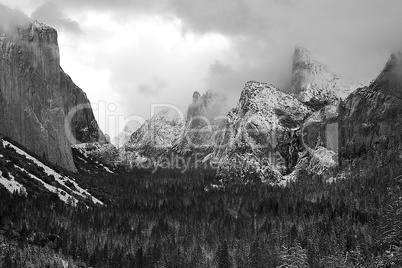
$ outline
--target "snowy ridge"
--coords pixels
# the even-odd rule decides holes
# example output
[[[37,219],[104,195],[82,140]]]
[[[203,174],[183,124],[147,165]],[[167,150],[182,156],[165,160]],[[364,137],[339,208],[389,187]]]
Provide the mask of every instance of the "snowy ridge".
[[[255,113],[262,116],[273,125],[281,127],[280,120],[283,115],[288,115],[293,120],[298,121],[303,120],[306,116],[312,112],[311,109],[306,106],[294,97],[281,91],[274,86],[254,81],[251,81],[246,84],[239,101],[238,109],[239,109],[247,114],[253,114]],[[283,113],[278,113],[279,110]]]
[[[30,178],[39,182],[49,191],[57,194],[60,199],[64,202],[69,203],[76,205],[79,201],[74,196],[76,196],[86,200],[89,199],[92,203],[100,205],[104,205],[103,202],[93,196],[86,190],[82,188],[78,185],[74,179],[67,176],[62,175],[40,161],[23,150],[6,140],[2,139],[2,146],[5,148],[9,147],[13,149],[17,154],[23,156],[28,160],[34,163],[37,167],[41,168],[48,177],[53,178],[55,182],[63,188],[68,190],[73,196],[69,194],[65,191],[54,186],[48,183],[34,175],[32,173],[13,163],[12,163],[14,167],[23,172],[27,173]]]
[[[18,166],[16,166],[18,170],[25,172],[33,179],[39,182],[40,183],[49,191],[57,194],[60,200],[67,204],[71,204],[75,206],[78,204],[78,200],[70,195],[64,191],[49,184],[43,181],[34,175],[28,172],[24,169]]]
[[[94,143],[84,143],[72,145],[73,155],[75,163],[79,171],[82,171],[80,166],[83,162],[86,165],[92,165],[92,168],[97,170],[96,174],[102,171],[111,174],[117,173],[103,163],[97,158],[108,158],[106,157],[115,153],[117,154],[117,149],[114,145],[110,144],[103,144],[96,142]],[[90,174],[95,172],[88,171]],[[113,161],[114,159],[110,160]]]

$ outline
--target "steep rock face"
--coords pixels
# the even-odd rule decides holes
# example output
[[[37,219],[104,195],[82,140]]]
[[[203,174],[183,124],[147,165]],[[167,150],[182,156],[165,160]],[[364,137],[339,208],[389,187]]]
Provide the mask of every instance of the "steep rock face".
[[[396,150],[402,150],[401,146],[402,142],[402,55],[400,52],[392,55],[382,72],[370,86],[359,89],[349,96],[340,106],[340,142],[342,159],[352,158],[357,157],[371,151],[374,152]]]
[[[0,132],[10,137],[36,153],[44,156],[50,161],[71,171],[76,171],[70,147],[71,143],[68,138],[68,132],[65,128],[65,119],[68,114],[72,115],[71,124],[68,124],[73,136],[79,141],[72,142],[86,142],[104,140],[104,136],[97,124],[85,93],[74,84],[69,76],[64,73],[60,66],[60,61],[56,30],[35,21],[28,21],[26,25],[16,27],[9,31],[0,34]],[[86,109],[73,108],[83,104]]]
[[[60,85],[59,89],[62,97],[62,101],[64,104],[64,110],[67,117],[71,116],[70,125],[72,136],[76,139],[76,143],[88,143],[95,142],[110,143],[110,139],[105,135],[103,133],[99,127],[94,115],[89,101],[84,91],[74,84],[71,78],[61,69],[60,76]]]
[[[338,121],[339,113],[339,102],[335,102],[331,104],[324,107],[318,111],[314,113],[303,123],[302,132],[303,135],[302,138],[304,144],[307,149],[313,149],[317,147],[322,146],[336,153],[338,152],[339,135],[338,131],[339,125]]]
[[[343,83],[337,75],[329,71],[327,67],[314,58],[308,50],[300,46],[295,48],[293,62],[292,81],[292,85],[290,89],[290,93],[295,95],[297,99],[313,108],[318,109],[337,100],[346,98],[353,90],[357,88],[357,85],[350,85]]]
[[[237,107],[228,114],[228,121],[220,143],[214,151],[214,156],[218,162],[220,174],[229,178],[242,177],[246,176],[264,180],[278,180],[293,170],[298,160],[298,155],[302,148],[299,130],[304,120],[311,114],[312,110],[292,96],[278,90],[274,86],[256,82],[248,82],[243,90]]]
[[[313,174],[320,175],[327,179],[329,179],[334,176],[338,170],[339,158],[338,151],[339,153],[339,102],[334,102],[315,112],[304,121],[300,131],[303,150],[299,155],[298,161],[292,173],[286,176],[287,181],[297,179],[301,171],[307,172],[309,174]]]

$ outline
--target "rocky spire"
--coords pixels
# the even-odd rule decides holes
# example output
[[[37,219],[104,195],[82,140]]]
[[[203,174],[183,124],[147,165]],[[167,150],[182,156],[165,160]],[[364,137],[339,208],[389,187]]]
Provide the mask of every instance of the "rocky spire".
[[[380,91],[381,93],[402,99],[402,52],[393,53],[385,66],[383,70],[373,83],[370,85],[370,89],[376,91]]]
[[[347,85],[342,82],[336,74],[328,70],[328,68],[312,56],[311,52],[301,46],[295,48],[293,60],[292,79],[292,84],[290,89],[290,93],[296,96],[301,102],[315,106],[314,108],[320,108],[325,105],[337,100],[346,98],[356,87],[352,85]]]

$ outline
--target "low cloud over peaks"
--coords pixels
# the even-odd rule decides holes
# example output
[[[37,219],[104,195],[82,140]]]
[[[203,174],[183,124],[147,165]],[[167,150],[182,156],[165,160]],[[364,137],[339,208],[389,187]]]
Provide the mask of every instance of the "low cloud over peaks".
[[[235,73],[235,71],[228,65],[226,65],[222,63],[218,60],[215,60],[214,63],[209,66],[209,72],[214,76],[226,76]]]
[[[84,90],[88,92],[94,102],[102,99],[119,103],[119,110],[125,113],[148,116],[150,103],[165,102],[187,109],[192,92],[212,89],[227,97],[229,108],[235,105],[246,82],[251,80],[269,83],[284,91],[291,85],[292,57],[296,44],[302,44],[310,50],[314,56],[345,80],[364,83],[375,78],[393,51],[402,47],[402,37],[400,33],[402,0],[354,0],[217,0],[60,0],[34,0],[31,5],[34,18],[56,28],[65,37],[65,33],[82,34],[79,42],[71,42],[71,37],[59,38],[63,67]],[[161,78],[163,83],[156,82],[153,77]],[[29,0],[14,0],[20,2]]]
[[[168,86],[168,84],[164,81],[158,78],[154,78],[148,83],[142,83],[138,85],[137,92],[142,95],[149,96],[154,96],[158,95],[159,92]]]
[[[49,1],[38,7],[32,14],[32,18],[56,28],[72,33],[76,35],[82,34],[82,30],[78,22],[72,20],[68,18],[59,2],[51,2]]]
[[[22,11],[18,10],[13,10],[1,4],[0,5],[0,33],[7,33],[12,32],[15,28],[20,27],[26,27],[29,23],[29,19]]]

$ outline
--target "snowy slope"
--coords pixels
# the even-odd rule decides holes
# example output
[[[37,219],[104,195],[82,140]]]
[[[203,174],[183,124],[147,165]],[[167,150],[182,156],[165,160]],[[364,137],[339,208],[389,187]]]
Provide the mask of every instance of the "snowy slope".
[[[18,182],[15,180],[14,176],[10,175],[8,175],[8,178],[3,177],[2,173],[1,175],[0,173],[0,185],[3,185],[10,193],[14,193],[16,192],[22,194],[26,194],[26,190],[23,185],[22,185]]]
[[[144,156],[155,156],[166,151],[167,149],[171,148],[180,136],[184,129],[184,117],[176,111],[171,109],[166,109],[158,113],[148,120],[137,130],[132,134],[129,141],[124,145],[124,150],[130,152],[134,151]]]
[[[11,191],[17,190],[28,194],[35,189],[56,194],[63,202],[76,205],[80,202],[86,203],[87,202],[97,205],[103,205],[102,201],[92,195],[88,190],[83,188],[70,176],[64,174],[47,165],[32,154],[19,147],[8,140],[1,138],[0,143],[0,149],[2,153],[2,157],[0,159],[0,165],[1,173],[9,173],[8,178],[4,178],[2,174],[1,184]]]
[[[88,174],[92,175],[96,174],[100,175],[117,174],[115,163],[118,157],[118,149],[113,145],[109,143],[100,143],[96,142],[94,143],[85,143],[73,145],[72,148],[74,162],[78,170],[82,174]]]

